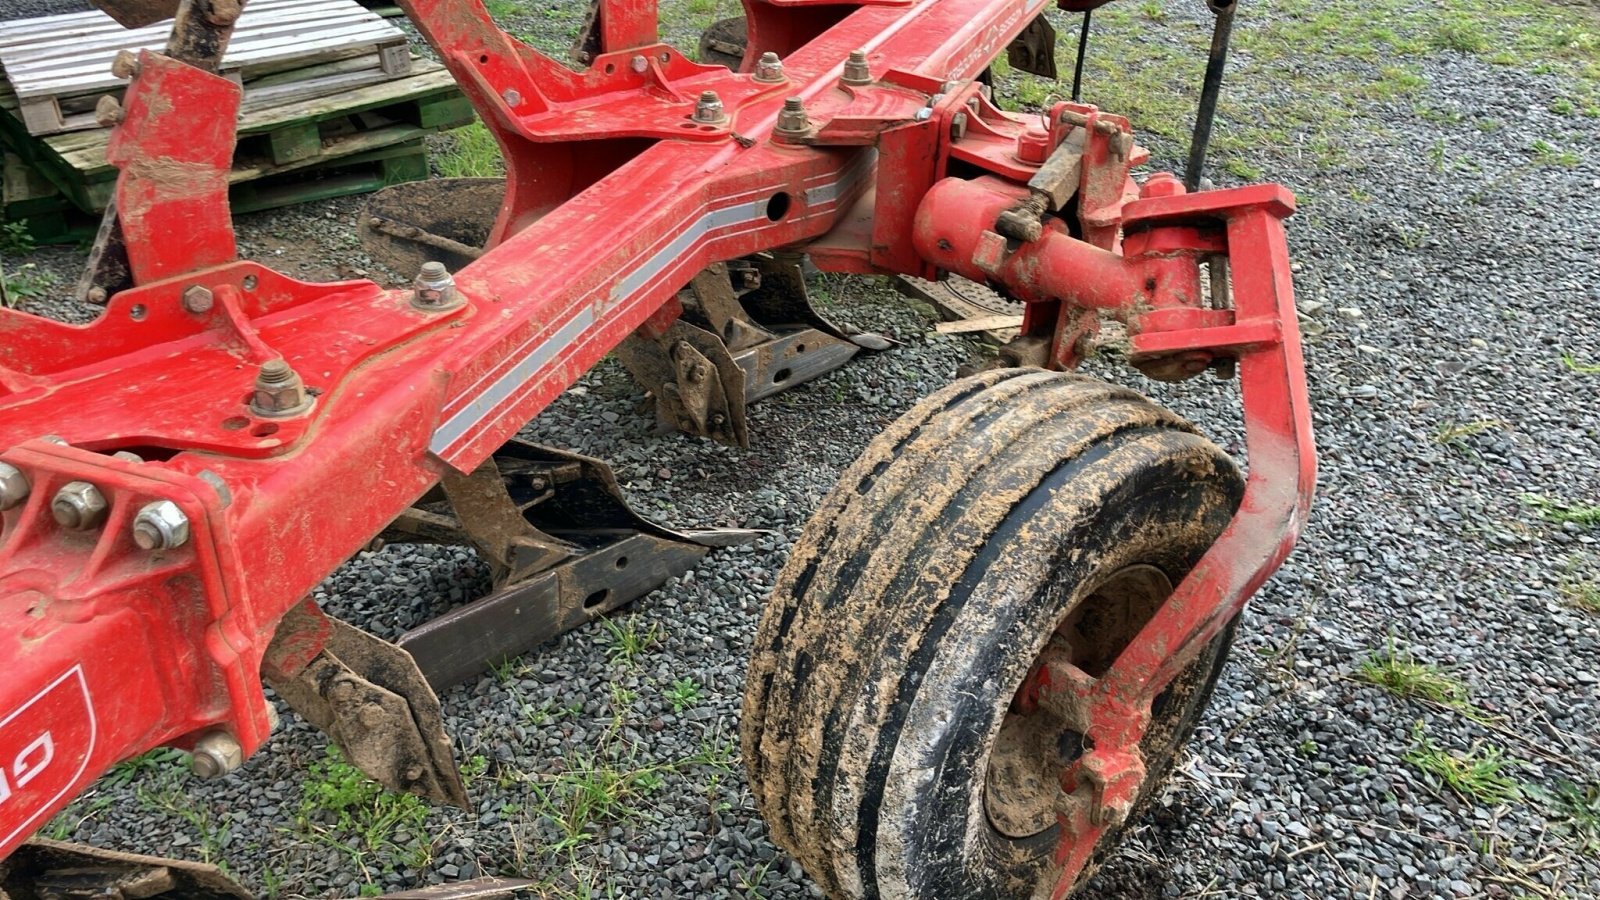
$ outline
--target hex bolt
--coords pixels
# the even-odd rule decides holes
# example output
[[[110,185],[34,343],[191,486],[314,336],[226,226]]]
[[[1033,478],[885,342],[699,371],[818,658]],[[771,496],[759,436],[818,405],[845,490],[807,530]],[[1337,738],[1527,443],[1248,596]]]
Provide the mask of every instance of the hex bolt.
[[[201,314],[210,311],[213,306],[214,300],[212,292],[207,288],[201,285],[191,285],[183,291],[182,298],[183,308],[190,313]]]
[[[60,488],[52,500],[52,514],[57,523],[67,530],[82,531],[92,529],[104,520],[108,506],[105,496],[92,484],[82,481],[72,481]]]
[[[726,117],[723,104],[718,94],[714,91],[706,90],[700,95],[691,118],[696,122],[707,124],[715,124],[725,121]]]
[[[195,745],[191,761],[191,768],[194,774],[203,779],[211,779],[223,776],[237,769],[243,762],[242,748],[234,738],[225,732],[214,731],[201,738]]]
[[[752,77],[756,82],[773,83],[785,81],[786,77],[781,59],[775,52],[768,51],[762,54],[758,61]]]
[[[114,77],[121,79],[131,79],[136,77],[140,74],[141,66],[137,55],[127,50],[119,50],[114,57],[111,66],[111,72]]]
[[[464,301],[457,290],[452,276],[442,262],[430,261],[422,265],[414,282],[411,303],[413,307],[427,311],[445,311],[459,307]]]
[[[251,411],[256,415],[269,418],[291,416],[303,412],[311,406],[312,399],[307,393],[299,376],[281,357],[264,362],[261,366],[256,379],[250,406]]]
[[[866,50],[858,49],[850,52],[844,66],[841,81],[844,85],[861,86],[871,84],[873,80],[871,75]]]
[[[968,127],[968,117],[966,113],[958,113],[951,118],[951,136],[952,140],[960,141],[965,135]]]
[[[125,112],[119,101],[111,95],[102,95],[95,105],[94,115],[96,123],[102,127],[110,128],[120,124],[125,117]]]
[[[791,97],[786,99],[778,117],[774,130],[776,139],[796,142],[810,135],[812,130],[811,124],[806,114],[803,100],[798,97]]]
[[[635,55],[630,60],[630,69],[637,74],[644,74],[649,68],[649,62],[645,56],[641,55]]]
[[[17,506],[27,499],[31,491],[31,484],[25,473],[9,463],[0,462],[0,512]]]
[[[136,514],[132,528],[135,543],[143,550],[166,550],[179,548],[188,541],[190,534],[189,521],[178,505],[169,500],[160,500],[146,504]]]

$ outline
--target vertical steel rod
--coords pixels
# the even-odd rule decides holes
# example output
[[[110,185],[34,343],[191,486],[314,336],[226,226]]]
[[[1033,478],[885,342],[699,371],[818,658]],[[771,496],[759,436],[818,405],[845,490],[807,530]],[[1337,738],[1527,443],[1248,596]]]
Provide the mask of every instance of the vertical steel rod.
[[[1231,31],[1237,0],[1212,3],[1216,18],[1184,180],[1185,187],[1190,191],[1197,190],[1201,179],[1226,63]]]
[[[1081,102],[1081,84],[1091,17],[1091,11],[1085,9],[1081,25],[1072,84],[1071,97],[1074,102]]]

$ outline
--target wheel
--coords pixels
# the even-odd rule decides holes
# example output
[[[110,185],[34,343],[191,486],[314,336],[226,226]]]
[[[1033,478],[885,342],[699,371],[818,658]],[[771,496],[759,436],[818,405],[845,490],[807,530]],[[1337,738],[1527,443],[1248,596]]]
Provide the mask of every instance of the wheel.
[[[1216,538],[1238,506],[1244,485],[1234,462],[1185,422],[1132,391],[1082,377],[1029,369],[990,370],[957,382],[923,401],[878,437],[847,472],[804,529],[760,623],[744,700],[741,743],[752,789],[775,841],[793,854],[831,897],[842,898],[1028,898],[1048,895],[1057,875],[1050,860],[1059,836],[1053,807],[1062,768],[1082,748],[1078,733],[1012,702],[1049,642],[1065,642],[1076,664],[1095,675],[1103,671]],[[1143,748],[1150,773],[1141,798],[1151,797],[1205,706],[1231,641],[1231,626],[1157,699]]]

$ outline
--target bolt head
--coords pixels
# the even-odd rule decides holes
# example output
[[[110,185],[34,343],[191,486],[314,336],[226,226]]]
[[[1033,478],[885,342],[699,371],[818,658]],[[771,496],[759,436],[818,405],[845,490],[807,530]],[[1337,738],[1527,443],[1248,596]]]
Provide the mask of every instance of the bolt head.
[[[851,50],[843,69],[841,80],[844,84],[852,86],[862,86],[873,83],[867,56],[865,49]]]
[[[31,484],[25,473],[9,463],[0,462],[0,511],[11,509],[21,504],[30,494]]]
[[[102,127],[114,127],[120,124],[125,116],[125,112],[120,103],[116,98],[110,95],[102,95],[97,102],[94,113],[96,123]]]
[[[645,56],[641,55],[635,55],[630,60],[630,69],[637,74],[643,74],[649,69],[649,62]]]
[[[692,119],[697,122],[712,124],[724,121],[726,117],[723,104],[716,92],[708,90],[702,93],[692,114]]]
[[[776,53],[769,51],[762,54],[758,61],[753,77],[757,82],[779,82],[785,80],[785,76],[782,61]]]
[[[133,534],[136,545],[145,550],[165,550],[180,547],[188,541],[190,534],[189,521],[178,505],[169,500],[160,500],[144,505],[136,515],[133,525]]]
[[[137,55],[127,50],[119,50],[114,57],[111,66],[111,71],[114,77],[121,79],[130,79],[135,77],[139,74],[141,66]]]
[[[92,484],[82,481],[75,481],[62,486],[52,500],[52,515],[59,525],[69,530],[82,531],[94,528],[104,520],[109,505],[100,490]]]
[[[250,406],[254,414],[265,417],[284,417],[299,414],[310,407],[312,399],[305,390],[302,380],[284,360],[278,358],[263,363],[255,383]]]
[[[412,305],[419,309],[434,311],[453,309],[463,303],[457,290],[452,276],[442,262],[430,261],[423,264],[413,284]]]
[[[200,739],[194,747],[191,765],[193,773],[204,780],[219,777],[237,769],[243,762],[242,748],[236,740],[226,733],[218,731],[209,733]]]
[[[200,314],[210,311],[214,303],[213,293],[207,288],[201,285],[191,285],[185,289],[182,295],[182,304],[185,310],[191,313]]]

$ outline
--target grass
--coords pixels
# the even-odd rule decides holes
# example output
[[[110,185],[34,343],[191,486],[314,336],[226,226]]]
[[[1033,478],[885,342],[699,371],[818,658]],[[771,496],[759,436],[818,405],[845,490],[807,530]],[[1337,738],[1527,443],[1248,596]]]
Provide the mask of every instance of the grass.
[[[719,743],[707,742],[692,756],[664,762],[643,760],[638,744],[625,740],[627,707],[634,697],[614,684],[611,691],[612,719],[590,749],[578,751],[566,758],[559,772],[526,777],[532,801],[531,814],[554,823],[560,837],[542,850],[569,854],[605,831],[606,826],[635,821],[647,815],[650,797],[660,789],[670,774],[708,766],[716,773],[728,771],[731,764],[731,749]],[[699,689],[691,682],[687,682],[697,696]]]
[[[1417,768],[1437,787],[1447,787],[1465,800],[1493,807],[1519,799],[1523,792],[1518,782],[1504,771],[1511,762],[1499,748],[1477,743],[1464,754],[1455,754],[1438,747],[1428,735],[1419,721],[1413,729],[1413,745],[1404,755],[1405,760]]]
[[[1433,435],[1433,440],[1437,443],[1460,453],[1469,455],[1474,452],[1470,442],[1471,438],[1491,432],[1506,429],[1510,424],[1502,420],[1490,419],[1483,419],[1464,422],[1447,422],[1439,427]]]
[[[1536,139],[1532,143],[1530,148],[1537,163],[1547,167],[1556,167],[1569,168],[1574,167],[1581,162],[1581,156],[1574,151],[1560,149],[1541,139]]]
[[[689,708],[698,705],[701,699],[701,690],[694,680],[685,678],[676,680],[665,693],[666,698],[675,713],[680,713]]]
[[[1600,505],[1585,504],[1549,498],[1534,494],[1526,494],[1521,497],[1523,502],[1537,511],[1544,520],[1559,524],[1574,524],[1584,528],[1600,527]]]
[[[442,177],[499,177],[505,174],[504,163],[499,146],[492,133],[479,121],[448,132],[452,140],[449,148],[435,155],[433,160],[434,166]]]
[[[1567,578],[1558,585],[1557,590],[1572,606],[1590,613],[1600,614],[1600,583],[1590,580]]]
[[[1545,800],[1550,808],[1555,822],[1570,834],[1580,853],[1600,855],[1600,784],[1579,785],[1569,781],[1562,781],[1557,784],[1555,792]]]
[[[1444,673],[1436,667],[1418,662],[1410,653],[1397,649],[1392,636],[1386,649],[1362,662],[1357,671],[1357,677],[1361,680],[1380,687],[1400,697],[1424,700],[1456,709],[1470,708],[1467,687],[1462,681]]]
[[[1587,375],[1600,375],[1600,364],[1591,363],[1579,361],[1575,356],[1569,353],[1563,353],[1561,359],[1562,365],[1568,370],[1576,374]]]
[[[1480,20],[1461,14],[1448,14],[1440,21],[1431,39],[1431,44],[1435,49],[1448,50],[1469,54],[1482,54],[1488,52],[1491,47],[1491,41]]]
[[[638,626],[638,616],[631,616],[624,620],[613,618],[607,618],[603,620],[611,661],[632,667],[642,654],[659,643],[662,637],[660,626],[652,622],[647,629],[641,631]]]
[[[311,763],[302,784],[302,795],[295,821],[302,834],[312,841],[342,852],[372,885],[377,880],[367,861],[390,854],[407,868],[424,868],[432,859],[432,847],[426,820],[430,807],[416,795],[392,793],[346,762],[337,748],[330,746],[324,758]]]
[[[21,299],[37,298],[47,294],[58,284],[58,279],[54,274],[39,271],[34,263],[27,263],[13,269],[9,274],[0,266],[0,305],[11,306]]]

